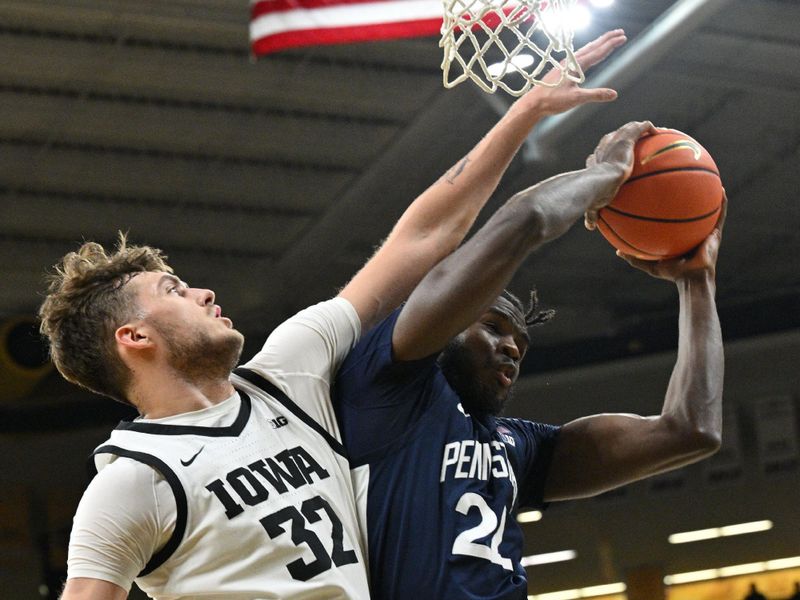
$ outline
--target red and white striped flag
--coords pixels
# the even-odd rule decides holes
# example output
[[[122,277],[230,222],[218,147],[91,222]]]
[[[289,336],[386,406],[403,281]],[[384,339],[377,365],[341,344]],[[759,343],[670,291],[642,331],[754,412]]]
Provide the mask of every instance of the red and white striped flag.
[[[443,9],[442,0],[251,0],[250,40],[252,53],[256,56],[298,46],[319,45],[437,35],[441,30]]]

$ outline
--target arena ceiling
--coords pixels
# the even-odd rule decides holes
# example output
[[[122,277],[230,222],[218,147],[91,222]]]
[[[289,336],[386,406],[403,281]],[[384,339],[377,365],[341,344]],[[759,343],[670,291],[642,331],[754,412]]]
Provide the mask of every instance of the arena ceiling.
[[[195,286],[214,288],[219,302],[255,346],[278,323],[299,309],[334,294],[364,262],[407,204],[475,144],[509,103],[507,95],[488,96],[467,83],[448,91],[441,86],[440,51],[434,38],[292,50],[251,61],[248,48],[245,0],[3,0],[0,4],[0,278],[0,320],[34,315],[41,300],[43,272],[84,239],[112,243],[118,230],[128,231],[132,240],[164,248],[181,277]],[[631,41],[589,79],[619,89],[616,103],[580,111],[542,125],[509,169],[485,215],[511,194],[556,172],[579,168],[602,134],[630,120],[645,119],[690,133],[705,145],[717,161],[731,202],[718,273],[718,301],[728,342],[800,328],[800,246],[798,190],[800,186],[800,4],[793,0],[621,1],[595,12],[592,26],[577,36],[578,45],[607,29],[624,27]],[[677,300],[673,287],[635,272],[618,260],[601,236],[578,226],[525,263],[511,287],[521,293],[535,283],[545,306],[557,308],[559,317],[537,333],[529,374],[648,354],[674,347]],[[5,405],[6,431],[112,423],[116,415],[52,375],[38,389],[36,398]]]

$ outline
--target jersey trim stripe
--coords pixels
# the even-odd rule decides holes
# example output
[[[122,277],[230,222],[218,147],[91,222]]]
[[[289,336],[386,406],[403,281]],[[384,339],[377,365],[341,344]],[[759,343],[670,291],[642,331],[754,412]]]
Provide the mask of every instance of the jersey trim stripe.
[[[342,443],[334,437],[276,386],[261,375],[249,369],[240,367],[234,370],[234,373],[272,396],[323,438],[335,452],[349,460],[347,453]]]
[[[241,403],[238,415],[231,425],[224,427],[213,427],[146,423],[135,421],[121,421],[115,429],[128,430],[149,434],[168,435],[194,435],[215,437],[238,436],[243,430],[249,419],[252,408],[249,396],[241,390],[237,390],[240,395]]]
[[[113,445],[105,445],[96,449],[92,456],[99,454],[110,454],[135,460],[145,464],[159,471],[169,484],[173,492],[176,503],[176,521],[175,528],[170,538],[162,548],[152,556],[139,576],[146,576],[160,566],[170,557],[180,544],[184,536],[188,517],[188,506],[186,494],[176,474],[161,460],[151,455],[142,452],[132,451]]]

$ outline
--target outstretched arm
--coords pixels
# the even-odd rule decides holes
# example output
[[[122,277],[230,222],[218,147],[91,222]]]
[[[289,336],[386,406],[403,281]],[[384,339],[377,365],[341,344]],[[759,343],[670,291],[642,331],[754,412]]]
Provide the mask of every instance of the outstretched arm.
[[[570,82],[555,88],[537,87],[515,102],[506,114],[475,148],[413,202],[402,216],[379,250],[339,294],[353,304],[360,317],[364,331],[375,324],[404,300],[426,273],[459,245],[496,187],[503,173],[535,124],[544,117],[590,102],[606,102],[616,99],[616,92],[610,89],[583,89]],[[576,56],[583,69],[588,69],[604,59],[626,40],[623,30],[615,30],[601,36],[578,51]]]
[[[628,124],[604,138],[583,170],[558,175],[515,195],[463,246],[436,266],[413,292],[397,321],[392,340],[396,360],[414,360],[438,352],[453,337],[475,321],[497,297],[526,256],[543,244],[560,236],[587,211],[606,205],[632,170],[634,144],[643,133],[652,130],[652,124],[647,122]]]
[[[679,339],[677,360],[670,380],[661,414],[655,417],[615,414],[594,415],[570,422],[563,427],[554,455],[545,489],[545,499],[549,501],[591,496],[633,481],[694,462],[716,451],[720,446],[723,378],[723,348],[720,327],[715,305],[715,270],[726,203],[723,203],[723,214],[716,228],[692,256],[674,260],[653,262],[622,256],[632,265],[656,277],[672,281],[677,285],[679,297]]]

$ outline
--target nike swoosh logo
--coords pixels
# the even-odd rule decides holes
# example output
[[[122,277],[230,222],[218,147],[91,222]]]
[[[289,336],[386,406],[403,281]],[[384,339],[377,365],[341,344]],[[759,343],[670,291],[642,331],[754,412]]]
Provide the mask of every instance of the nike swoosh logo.
[[[190,466],[193,463],[197,457],[203,450],[205,446],[202,446],[191,458],[185,461],[181,459],[181,464],[186,467]]]
[[[644,165],[659,156],[671,151],[686,149],[692,151],[695,160],[699,160],[701,156],[702,152],[701,148],[698,143],[691,140],[680,140],[666,146],[654,152],[640,161],[640,165]]]

